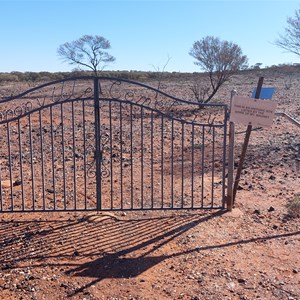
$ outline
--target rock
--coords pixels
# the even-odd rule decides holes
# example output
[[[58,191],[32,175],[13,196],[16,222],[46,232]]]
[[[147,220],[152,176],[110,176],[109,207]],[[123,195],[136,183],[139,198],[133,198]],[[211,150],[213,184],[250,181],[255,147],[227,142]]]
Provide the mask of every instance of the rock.
[[[22,181],[18,179],[19,180],[17,180],[13,182],[13,186],[18,186],[22,184]]]
[[[275,180],[277,178],[273,175],[272,175],[268,178],[271,180]]]
[[[238,283],[243,284],[247,283],[246,282],[246,280],[242,278],[239,278],[238,281]]]
[[[262,213],[261,212],[259,209],[255,209],[254,212],[254,213],[258,215]]]
[[[271,206],[270,206],[268,210],[268,212],[272,212],[275,211],[275,208]]]
[[[229,290],[229,291],[233,292],[235,288],[235,286],[236,286],[234,282],[229,282],[227,285],[227,286]]]
[[[3,180],[2,182],[1,180],[2,188],[10,188],[11,186],[11,181],[9,180]],[[12,181],[13,186],[14,185],[14,181]]]
[[[67,284],[63,282],[60,284],[60,287],[67,288],[69,288],[68,284]]]

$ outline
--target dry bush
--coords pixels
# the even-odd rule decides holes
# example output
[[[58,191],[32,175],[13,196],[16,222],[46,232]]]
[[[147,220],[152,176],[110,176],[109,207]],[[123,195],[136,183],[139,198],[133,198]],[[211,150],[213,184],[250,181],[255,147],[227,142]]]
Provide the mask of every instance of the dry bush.
[[[288,202],[286,206],[288,210],[288,214],[293,217],[299,217],[300,215],[300,193],[296,193],[293,198]]]

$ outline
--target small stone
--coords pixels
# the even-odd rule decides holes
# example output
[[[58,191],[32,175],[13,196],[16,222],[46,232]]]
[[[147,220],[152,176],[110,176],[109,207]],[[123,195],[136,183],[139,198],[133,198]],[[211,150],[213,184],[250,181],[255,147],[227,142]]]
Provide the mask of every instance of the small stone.
[[[262,213],[261,212],[259,209],[255,209],[254,212],[254,213],[258,215]]]
[[[272,228],[274,229],[278,229],[278,225],[273,225]]]
[[[68,284],[67,284],[63,282],[60,284],[60,287],[67,288],[69,287]]]
[[[9,180],[2,180],[1,183],[3,188],[10,188],[11,186],[11,181]],[[12,181],[12,184],[14,184],[14,181]]]
[[[272,212],[275,211],[275,208],[271,206],[270,206],[268,210],[268,212]]]
[[[277,178],[273,175],[272,175],[268,178],[271,180],[275,180]]]
[[[230,282],[227,284],[229,291],[233,292],[235,288],[235,286],[236,286],[234,282]]]
[[[22,184],[22,181],[18,179],[19,180],[14,181],[13,186],[18,186]]]
[[[242,278],[239,278],[238,281],[238,283],[243,284],[247,283],[246,282],[246,280]]]
[[[293,270],[294,275],[295,274],[299,273],[299,269],[295,268]]]

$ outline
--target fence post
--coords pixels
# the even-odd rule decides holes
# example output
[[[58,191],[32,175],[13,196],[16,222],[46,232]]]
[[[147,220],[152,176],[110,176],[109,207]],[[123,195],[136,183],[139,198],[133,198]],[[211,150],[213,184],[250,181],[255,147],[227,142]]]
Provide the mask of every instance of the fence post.
[[[97,211],[100,211],[102,207],[101,198],[102,189],[101,188],[101,163],[102,157],[101,150],[102,152],[101,145],[101,133],[100,116],[99,87],[99,81],[98,77],[94,77],[94,106],[95,128],[95,153],[94,153],[96,173],[96,207]]]
[[[228,169],[227,190],[227,210],[231,211],[233,207],[233,192],[234,162],[234,155],[235,135],[235,125],[232,121],[229,124],[229,138],[228,159]],[[231,106],[232,100],[234,96],[237,92],[236,90],[232,90],[231,93],[230,110],[229,114],[231,111]]]

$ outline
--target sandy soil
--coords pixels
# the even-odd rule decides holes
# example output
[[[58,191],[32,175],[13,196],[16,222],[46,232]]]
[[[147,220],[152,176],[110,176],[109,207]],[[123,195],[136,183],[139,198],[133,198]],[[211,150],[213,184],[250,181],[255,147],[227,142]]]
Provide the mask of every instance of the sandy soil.
[[[235,207],[232,212],[211,210],[102,213],[44,213],[0,214],[0,259],[1,263],[0,278],[0,299],[6,299],[191,299],[238,299],[242,300],[259,299],[300,299],[300,218],[289,215],[286,205],[300,190],[300,174],[298,156],[300,129],[282,118],[277,117],[270,129],[253,129],[237,196]],[[265,76],[264,86],[274,86],[277,90],[273,100],[278,102],[278,111],[285,111],[300,120],[300,107],[299,74],[297,70],[265,71],[259,70],[234,76],[216,95],[216,101],[229,103],[231,89],[237,89],[241,95],[249,95],[257,83],[259,76]],[[188,82],[166,82],[163,89],[174,95],[187,98],[191,96]],[[236,166],[238,162],[245,133],[245,126],[236,126]],[[4,84],[1,88],[1,96],[15,88]]]

